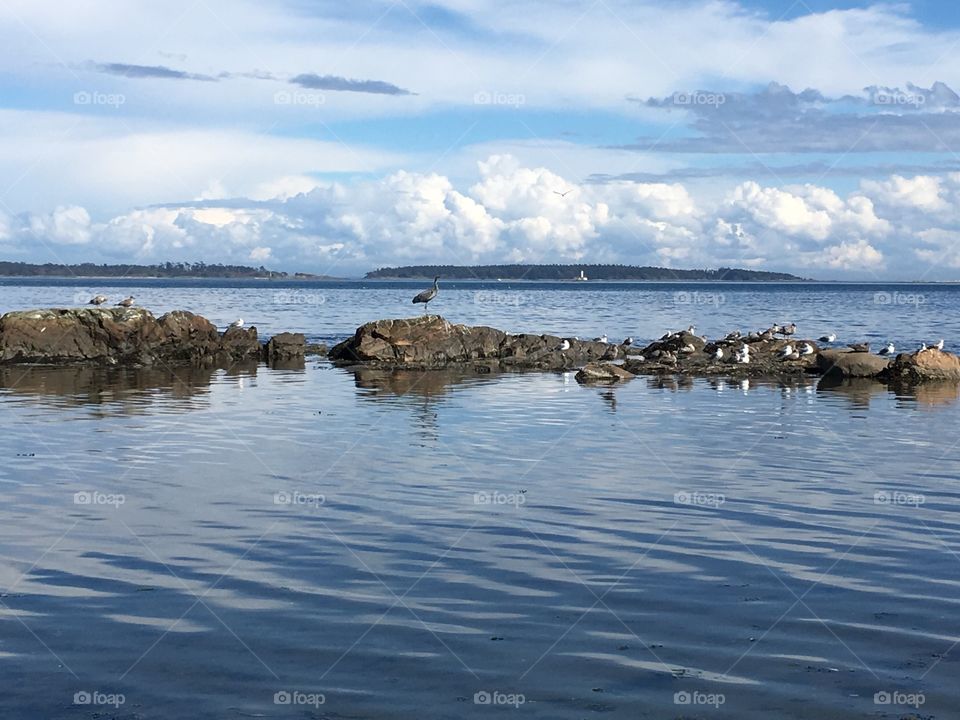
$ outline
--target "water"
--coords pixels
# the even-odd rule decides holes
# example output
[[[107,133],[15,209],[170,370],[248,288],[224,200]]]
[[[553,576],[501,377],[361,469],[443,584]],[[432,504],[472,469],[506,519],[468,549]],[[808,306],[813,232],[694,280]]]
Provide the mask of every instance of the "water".
[[[950,717],[958,703],[960,532],[958,500],[957,386],[939,385],[895,392],[869,381],[837,386],[639,378],[615,389],[580,387],[569,374],[353,373],[313,359],[300,369],[241,365],[226,370],[0,369],[0,498],[0,660],[7,717],[175,717],[484,718],[507,714],[536,718],[832,718],[905,716]],[[957,335],[960,289],[942,286],[463,285],[444,289],[434,309],[455,320],[515,329],[648,338],[693,322],[709,334],[789,320],[814,331],[905,343]],[[369,318],[407,315],[416,284],[258,286],[140,281],[136,286],[88,286],[118,296],[132,292],[152,308],[188,307],[223,323],[240,315],[267,333],[293,329],[332,342]],[[0,286],[0,308],[35,307],[78,286],[45,284]],[[896,704],[876,704],[876,693],[889,693]]]

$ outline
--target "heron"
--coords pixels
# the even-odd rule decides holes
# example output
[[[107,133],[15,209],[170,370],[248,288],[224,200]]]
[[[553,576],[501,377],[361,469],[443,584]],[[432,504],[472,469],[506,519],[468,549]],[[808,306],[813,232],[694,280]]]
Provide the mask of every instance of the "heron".
[[[108,300],[107,296],[103,295],[97,295],[90,299],[88,304],[90,304],[98,306],[104,303]]]
[[[417,304],[421,303],[425,305],[424,314],[427,314],[428,303],[435,298],[439,291],[438,282],[441,276],[436,276],[433,283],[433,287],[427,290],[421,292],[414,297],[412,301],[413,304]]]
[[[134,304],[134,296],[129,296],[116,304],[119,307],[132,307]]]

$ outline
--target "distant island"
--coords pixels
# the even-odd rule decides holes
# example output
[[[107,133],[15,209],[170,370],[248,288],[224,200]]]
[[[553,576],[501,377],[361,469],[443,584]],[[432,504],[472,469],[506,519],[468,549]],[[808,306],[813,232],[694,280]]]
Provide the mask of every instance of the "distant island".
[[[73,264],[60,264],[52,263],[40,264],[0,261],[0,276],[11,277],[86,277],[111,278],[227,278],[315,280],[328,279],[327,276],[299,273],[289,274],[285,272],[269,270],[262,266],[257,268],[238,265],[208,264],[202,262],[190,263],[179,262],[175,263],[168,262],[153,265],[121,264],[116,265],[87,263]]]
[[[558,281],[568,280],[659,281],[679,280],[684,281],[804,281],[799,277],[785,273],[730,268],[685,270],[659,267],[605,264],[583,265],[560,264],[542,265],[508,264],[502,265],[462,266],[446,265],[424,265],[381,268],[367,273],[365,279],[431,279],[438,275],[446,279]]]

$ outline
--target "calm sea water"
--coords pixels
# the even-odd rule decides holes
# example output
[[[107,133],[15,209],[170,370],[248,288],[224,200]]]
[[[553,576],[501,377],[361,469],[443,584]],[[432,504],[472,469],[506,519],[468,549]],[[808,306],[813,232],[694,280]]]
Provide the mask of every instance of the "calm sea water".
[[[894,392],[879,384],[774,384],[640,378],[617,388],[580,387],[569,374],[520,374],[474,378],[445,373],[353,373],[313,359],[300,369],[243,365],[216,371],[0,367],[0,664],[7,718],[411,718],[850,718],[953,717],[960,702],[960,557],[958,387],[944,384]],[[960,289],[946,286],[461,284],[443,288],[433,310],[457,321],[521,330],[647,339],[692,323],[709,334],[791,320],[806,334],[911,344],[942,337],[957,348]],[[8,281],[0,286],[0,310],[70,304],[74,294],[134,295],[151,309],[188,308],[224,324],[240,315],[264,333],[300,329],[316,340],[339,340],[369,318],[409,316],[418,284],[72,283]]]

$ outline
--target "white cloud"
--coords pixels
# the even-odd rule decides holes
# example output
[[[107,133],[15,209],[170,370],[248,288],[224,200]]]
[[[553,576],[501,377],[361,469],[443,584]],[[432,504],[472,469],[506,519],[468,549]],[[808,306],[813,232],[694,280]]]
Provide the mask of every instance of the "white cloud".
[[[747,181],[729,189],[721,201],[699,196],[680,184],[621,182],[582,186],[543,167],[525,167],[509,156],[494,156],[478,165],[476,181],[461,190],[443,174],[399,172],[378,180],[323,184],[306,193],[266,201],[240,200],[131,210],[104,222],[94,222],[83,208],[68,205],[47,214],[17,216],[6,220],[7,241],[37,247],[38,239],[60,259],[117,261],[132,258],[140,262],[187,260],[265,264],[281,269],[356,275],[380,265],[583,261],[694,267],[739,266],[785,270],[810,270],[809,274],[831,277],[838,273],[908,273],[912,277],[960,266],[960,193],[941,193],[947,206],[936,216],[884,217],[888,188],[931,186],[924,177],[866,185],[845,197],[815,184],[776,189]],[[960,178],[939,178],[944,187],[960,186]]]

